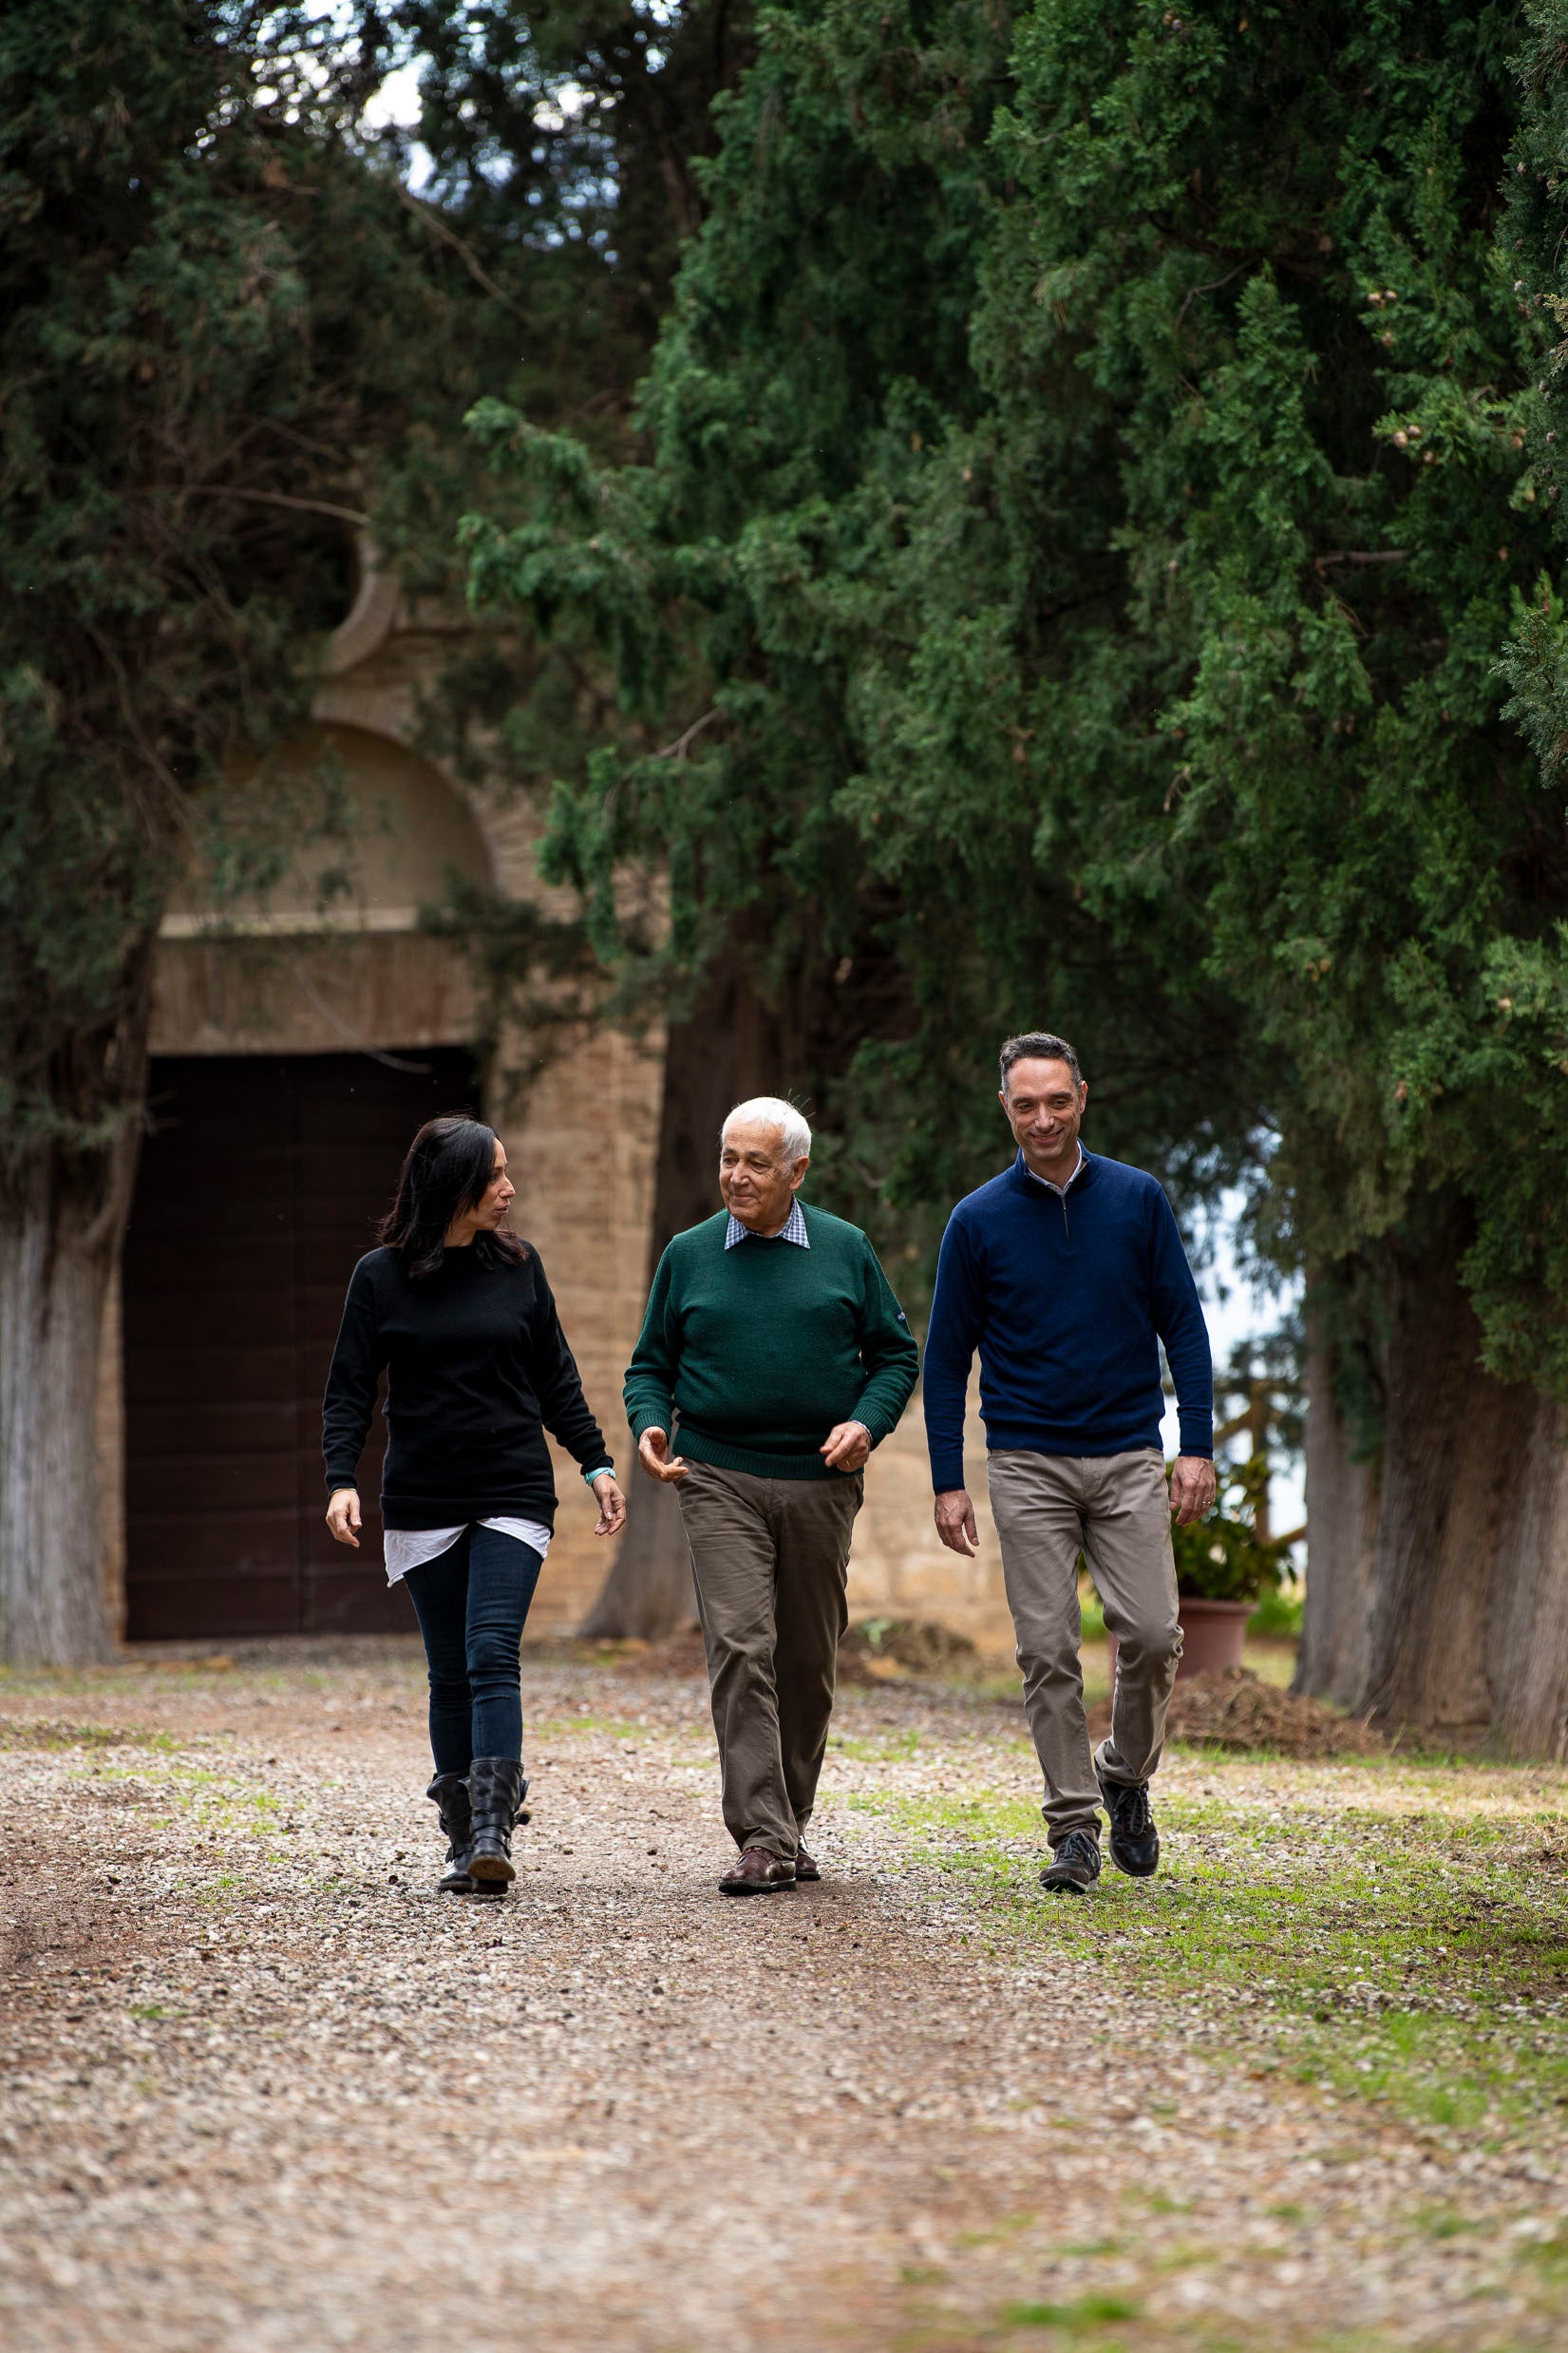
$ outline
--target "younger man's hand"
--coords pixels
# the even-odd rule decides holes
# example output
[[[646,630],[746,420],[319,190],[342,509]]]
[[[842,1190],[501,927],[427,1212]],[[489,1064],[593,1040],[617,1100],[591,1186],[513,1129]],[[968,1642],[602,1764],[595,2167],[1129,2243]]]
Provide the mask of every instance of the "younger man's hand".
[[[973,1557],[977,1551],[977,1526],[973,1503],[967,1491],[961,1489],[938,1493],[935,1501],[935,1517],[937,1533],[943,1545],[960,1554]]]
[[[1204,1517],[1212,1508],[1216,1498],[1217,1483],[1214,1464],[1207,1457],[1179,1456],[1173,1467],[1170,1482],[1170,1509],[1179,1526],[1186,1527]]]

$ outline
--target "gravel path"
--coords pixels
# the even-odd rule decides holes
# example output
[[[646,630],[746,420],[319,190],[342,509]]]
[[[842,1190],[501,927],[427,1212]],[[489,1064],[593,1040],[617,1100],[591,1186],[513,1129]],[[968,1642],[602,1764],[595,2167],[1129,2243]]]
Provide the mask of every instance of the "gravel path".
[[[1520,2347],[1564,2343],[1563,2304],[1521,2284],[1517,2249],[1562,2220],[1562,2153],[1440,2152],[1377,2113],[1251,2075],[1211,2015],[1130,1996],[1114,1964],[1020,1940],[985,1893],[902,1830],[889,1795],[1028,1787],[1020,1720],[1011,1710],[894,1687],[844,1694],[819,1818],[824,1884],[764,1901],[724,1903],[713,1888],[725,1857],[704,1692],[697,1680],[528,1660],[523,1693],[535,1816],[519,1889],[501,1906],[437,1898],[418,1660],[408,1644],[255,1647],[223,1673],[175,1660],[0,1689],[11,1830],[0,1895],[0,2342],[21,2353],[472,2348],[608,2346],[634,2353],[1070,2345]],[[1135,1936],[1143,1889],[1109,1877],[1099,1896]],[[1421,2218],[1459,2203],[1474,2228],[1437,2237]],[[1215,1769],[1176,1755],[1171,1781]]]

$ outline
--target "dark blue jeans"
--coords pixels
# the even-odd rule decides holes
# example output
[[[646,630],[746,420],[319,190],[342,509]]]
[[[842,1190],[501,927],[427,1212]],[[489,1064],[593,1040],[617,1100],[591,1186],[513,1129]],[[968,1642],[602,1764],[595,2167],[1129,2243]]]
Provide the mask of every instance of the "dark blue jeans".
[[[406,1579],[423,1635],[428,1665],[430,1741],[437,1774],[465,1774],[475,1756],[521,1758],[520,1642],[542,1565],[539,1554],[517,1538],[475,1524],[446,1552],[408,1572]]]

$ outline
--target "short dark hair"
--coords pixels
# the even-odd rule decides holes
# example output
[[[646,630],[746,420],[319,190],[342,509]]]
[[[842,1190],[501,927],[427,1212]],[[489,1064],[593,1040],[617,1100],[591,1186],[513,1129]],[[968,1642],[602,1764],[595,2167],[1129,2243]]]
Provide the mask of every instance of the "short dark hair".
[[[1003,1091],[1008,1092],[1010,1072],[1015,1063],[1026,1058],[1050,1059],[1064,1061],[1069,1068],[1075,1087],[1082,1084],[1082,1072],[1074,1048],[1065,1038],[1050,1033],[1026,1033],[1010,1037],[1000,1049],[1000,1078]]]
[[[491,1128],[465,1112],[436,1117],[422,1127],[405,1157],[392,1207],[380,1224],[377,1241],[397,1252],[405,1272],[414,1280],[431,1274],[442,1265],[446,1230],[461,1212],[478,1206],[491,1184],[497,1137]],[[516,1235],[499,1231],[476,1236],[475,1255],[489,1265],[517,1264],[527,1257],[526,1247]]]

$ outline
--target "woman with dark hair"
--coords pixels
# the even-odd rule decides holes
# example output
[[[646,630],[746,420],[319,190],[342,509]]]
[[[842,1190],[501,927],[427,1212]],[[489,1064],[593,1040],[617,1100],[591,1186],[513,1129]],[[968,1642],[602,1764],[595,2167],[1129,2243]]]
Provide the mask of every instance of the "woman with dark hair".
[[[355,1480],[383,1369],[387,1376],[383,1507],[387,1581],[406,1583],[425,1641],[429,1678],[429,1727],[435,1772],[428,1790],[448,1842],[444,1891],[500,1893],[514,1877],[510,1833],[524,1814],[519,1650],[523,1626],[552,1534],[557,1501],[544,1431],[575,1456],[598,1505],[597,1536],[618,1532],[627,1510],[602,1435],[588,1407],[538,1256],[504,1225],[514,1194],[501,1140],[477,1118],[452,1114],[428,1122],[412,1141],[377,1248],[360,1261],[352,1276],[323,1403],[329,1528],[335,1540],[357,1548],[363,1520]]]

